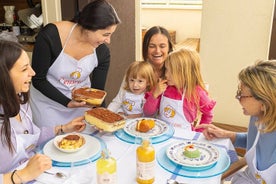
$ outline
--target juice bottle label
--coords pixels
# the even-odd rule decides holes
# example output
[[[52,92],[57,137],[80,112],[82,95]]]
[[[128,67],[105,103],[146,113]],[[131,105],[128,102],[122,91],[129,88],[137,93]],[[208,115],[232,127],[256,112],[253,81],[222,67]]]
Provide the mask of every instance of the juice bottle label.
[[[137,178],[138,178],[142,180],[149,180],[153,178],[154,178],[155,174],[155,161],[149,162],[143,162],[137,161]]]
[[[111,174],[107,172],[106,172],[102,174],[97,174],[97,184],[116,184],[117,182],[117,178],[116,173]]]

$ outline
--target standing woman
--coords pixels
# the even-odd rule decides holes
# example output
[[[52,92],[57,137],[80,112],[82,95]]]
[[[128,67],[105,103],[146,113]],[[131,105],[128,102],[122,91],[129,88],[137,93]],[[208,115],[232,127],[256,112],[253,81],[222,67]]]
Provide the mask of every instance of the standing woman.
[[[51,159],[45,155],[35,154],[35,148],[56,135],[62,132],[82,131],[85,127],[85,123],[81,121],[85,118],[81,117],[77,118],[67,124],[50,127],[44,127],[40,129],[32,122],[32,114],[30,106],[28,102],[29,98],[29,89],[31,80],[35,73],[30,65],[28,56],[27,54],[18,43],[0,40],[0,71],[1,75],[0,80],[0,137],[1,141],[0,146],[0,183],[8,184],[15,183],[25,183],[34,179],[46,170],[50,169],[52,165]],[[20,165],[27,161],[29,160],[24,168],[16,170]]]
[[[32,66],[37,75],[32,79],[31,96],[31,106],[34,113],[34,118],[35,122],[39,122],[38,127],[55,125],[58,122],[65,123],[68,119],[82,115],[87,109],[85,102],[77,102],[72,99],[72,90],[81,87],[91,87],[100,89],[104,88],[106,78],[109,65],[109,51],[106,47],[105,43],[110,43],[111,36],[116,29],[120,21],[115,10],[110,3],[105,0],[95,0],[85,6],[78,16],[71,21],[64,21],[48,24],[40,31],[36,39],[36,43],[34,48],[33,55]],[[89,76],[93,76],[91,81]]]

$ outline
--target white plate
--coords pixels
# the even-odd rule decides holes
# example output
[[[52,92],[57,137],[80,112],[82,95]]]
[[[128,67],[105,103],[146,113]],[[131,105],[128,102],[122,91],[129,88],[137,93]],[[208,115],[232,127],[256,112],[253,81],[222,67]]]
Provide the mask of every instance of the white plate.
[[[179,141],[174,143],[167,148],[166,153],[167,157],[173,162],[180,165],[191,168],[206,168],[213,165],[218,161],[219,157],[219,151],[212,145],[207,143],[191,140],[189,141]],[[191,144],[192,144],[201,152],[200,157],[196,158],[189,158],[185,156],[184,157],[183,151],[184,153],[184,147]]]
[[[85,138],[81,135],[76,133],[68,133],[70,134],[60,135],[55,137],[53,143],[57,149],[63,152],[70,153],[76,152],[79,151],[85,147],[86,142]],[[84,139],[84,143],[81,147],[74,149],[64,149],[59,147],[59,143],[61,142],[64,137],[65,137],[69,135],[77,135]]]
[[[169,128],[169,126],[164,122],[158,119],[152,118],[146,118],[142,117],[144,118],[140,118],[132,119],[127,121],[125,127],[124,126],[124,131],[128,134],[134,137],[152,137],[150,138],[162,136]],[[155,125],[154,128],[149,131],[145,133],[137,131],[136,130],[136,125],[138,121],[142,120],[143,119],[152,119],[155,121]]]
[[[80,151],[72,153],[68,153],[62,152],[57,149],[56,148],[53,143],[54,139],[53,139],[46,143],[43,149],[43,153],[51,158],[52,160],[60,162],[78,162],[89,159],[90,158],[94,156],[98,153],[99,153],[101,149],[101,145],[100,141],[96,138],[89,135],[83,134],[79,134],[81,135],[85,138],[86,142],[86,143]]]

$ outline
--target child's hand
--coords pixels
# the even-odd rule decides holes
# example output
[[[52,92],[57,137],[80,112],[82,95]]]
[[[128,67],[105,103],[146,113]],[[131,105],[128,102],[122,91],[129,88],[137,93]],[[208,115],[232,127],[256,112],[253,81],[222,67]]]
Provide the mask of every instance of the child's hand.
[[[158,82],[155,89],[153,91],[153,97],[156,98],[160,95],[166,90],[167,86],[167,81],[168,80],[164,79],[159,78],[158,81]]]

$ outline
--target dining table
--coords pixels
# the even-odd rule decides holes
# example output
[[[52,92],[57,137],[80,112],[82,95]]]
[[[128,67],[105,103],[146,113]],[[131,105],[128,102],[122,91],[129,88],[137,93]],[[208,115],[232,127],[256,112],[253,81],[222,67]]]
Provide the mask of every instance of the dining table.
[[[172,179],[178,181],[179,183],[200,184],[221,184],[221,174],[228,169],[230,164],[238,160],[238,157],[234,147],[230,139],[215,139],[210,141],[206,140],[202,133],[170,126],[168,128],[160,137],[154,137],[150,139],[155,151],[155,179],[154,184],[167,184],[167,179]],[[86,130],[82,133],[88,140],[86,149],[91,149],[89,153],[93,152],[93,148],[97,149],[97,151],[93,153],[92,157],[86,157],[81,155],[81,151],[76,153],[63,153],[58,150],[54,150],[52,140],[40,147],[40,152],[51,157],[53,161],[53,167],[30,183],[39,184],[97,184],[96,163],[98,158],[100,158],[102,150],[107,149],[116,160],[117,166],[117,184],[136,184],[136,149],[140,144],[142,140],[140,136],[129,134],[125,129],[121,129],[112,133],[100,131],[91,126],[87,126]],[[214,146],[219,153],[218,162],[209,168],[203,169],[188,170],[181,165],[173,163],[169,158],[168,160],[167,150],[171,145],[187,141],[196,142]],[[54,174],[61,171],[66,177],[58,177]],[[126,123],[127,124],[135,120],[127,120]],[[95,139],[97,143],[93,142]]]

